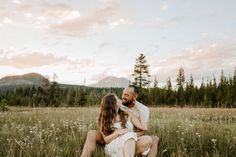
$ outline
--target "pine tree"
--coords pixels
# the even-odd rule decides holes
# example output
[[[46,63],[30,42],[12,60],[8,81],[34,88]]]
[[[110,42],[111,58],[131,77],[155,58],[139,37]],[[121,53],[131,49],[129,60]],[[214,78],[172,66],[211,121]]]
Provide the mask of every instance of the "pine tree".
[[[232,90],[232,97],[233,107],[236,107],[236,66],[235,66],[233,79],[233,83],[232,87],[233,85]]]
[[[155,77],[154,83],[154,87],[155,89],[158,85],[158,82],[156,76]]]
[[[217,107],[217,103],[218,105],[217,100],[217,85],[215,76],[213,74],[213,83],[211,93],[212,103],[213,107]]]
[[[186,103],[189,105],[193,105],[194,103],[194,94],[193,96],[194,92],[194,83],[192,74],[191,73],[189,82],[186,83],[186,90],[185,95],[186,99],[185,97],[186,100]]]
[[[149,86],[150,83],[149,66],[147,63],[147,61],[143,53],[141,53],[136,60],[136,63],[134,69],[134,73],[132,75],[134,78],[134,82],[132,83],[140,88],[145,88]]]
[[[50,100],[49,102],[50,106],[57,107],[59,107],[61,102],[61,90],[58,83],[56,81],[56,77],[57,77],[55,73],[53,77],[53,82],[51,82],[49,92],[49,100]]]
[[[218,92],[217,96],[219,101],[220,107],[226,107],[226,87],[227,89],[226,84],[226,77],[224,76],[224,72],[223,70],[221,71],[220,82],[218,88]]]
[[[206,86],[205,85],[204,78],[202,78],[201,86],[200,87],[198,93],[198,102],[199,100],[198,105],[200,105],[200,107],[204,107],[203,104],[204,104],[205,96],[205,92]]]
[[[182,106],[182,108],[185,102],[184,95],[184,86],[185,80],[184,71],[183,67],[179,67],[181,68],[179,69],[176,81],[177,81],[177,104]]]
[[[176,102],[175,101],[172,89],[172,85],[170,77],[168,77],[166,84],[166,90],[167,88],[166,93],[166,102],[168,105],[172,105]]]
[[[86,92],[82,89],[81,88],[78,92],[78,105],[81,106],[85,106],[87,103],[87,97],[86,99],[87,95]]]

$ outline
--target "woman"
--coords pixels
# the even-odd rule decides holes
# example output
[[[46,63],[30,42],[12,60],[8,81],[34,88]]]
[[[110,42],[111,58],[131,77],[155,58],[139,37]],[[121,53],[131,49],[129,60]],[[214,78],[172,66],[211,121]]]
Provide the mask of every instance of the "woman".
[[[133,132],[133,127],[139,128],[141,125],[139,121],[136,117],[121,110],[119,108],[121,105],[121,100],[119,100],[117,96],[113,94],[108,94],[102,98],[101,107],[99,118],[100,130],[103,136],[103,138],[106,144],[105,148],[105,152],[106,154],[111,156],[112,157],[134,157],[135,155],[135,142],[137,139],[137,134]]]

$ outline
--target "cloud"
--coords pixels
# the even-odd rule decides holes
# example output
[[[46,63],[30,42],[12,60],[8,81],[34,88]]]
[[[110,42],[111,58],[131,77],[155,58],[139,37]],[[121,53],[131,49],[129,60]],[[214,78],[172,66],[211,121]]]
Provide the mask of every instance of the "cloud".
[[[125,25],[123,24],[128,25],[134,24],[133,23],[133,22],[126,20],[122,18],[121,18],[118,20],[114,21],[109,24],[111,29],[113,29],[118,26],[121,25]]]
[[[23,14],[25,15],[24,16],[28,18],[31,18],[33,16],[32,13],[27,12]]]
[[[5,24],[13,24],[13,21],[9,18],[7,17],[3,19],[2,23]]]
[[[7,17],[8,18],[13,20],[24,25],[30,25],[37,28],[46,28],[50,25],[54,23],[60,23],[67,20],[71,20],[80,17],[80,12],[73,6],[69,4],[61,3],[59,3],[53,4],[46,1],[41,1],[37,0],[27,1],[22,2],[17,0],[15,0],[11,2],[9,1],[4,1],[4,2],[0,4],[2,5],[0,11],[0,21]],[[37,26],[42,26],[40,27]]]
[[[67,58],[65,57],[56,57],[51,54],[44,54],[37,52],[34,52],[26,54],[21,54],[10,56],[12,57],[4,56],[0,57],[1,62],[0,65],[3,66],[8,66],[18,68],[27,68],[41,66],[48,65],[52,64],[61,63],[67,60]]]
[[[37,0],[27,1],[22,1],[17,0],[13,1],[3,2],[0,11],[0,22],[3,26],[3,20],[7,23],[13,21],[17,24],[18,22],[19,24],[38,29],[43,29],[53,34],[57,34],[69,36],[82,37],[86,36],[91,33],[91,34],[96,33],[105,26],[111,29],[121,25],[127,24],[128,25],[133,23],[126,19],[121,17],[119,8],[118,1],[111,0],[105,1],[100,1],[100,5],[89,12],[84,14],[82,14],[78,8],[79,6],[64,2],[65,3],[51,3],[48,1],[41,1]],[[4,19],[4,18],[8,18],[8,20]]]
[[[225,44],[210,44],[212,45],[198,46],[200,47],[191,48],[187,48],[182,52],[178,55],[168,58],[159,61],[155,63],[153,62],[151,69],[153,77],[155,74],[159,80],[164,81],[169,77],[177,79],[176,78],[178,69],[181,67],[184,67],[185,73],[188,77],[191,73],[196,79],[201,80],[202,77],[212,77],[214,73],[216,75],[223,69],[229,73],[230,73],[232,69],[236,66],[236,46],[229,45]]]
[[[108,25],[117,17],[118,13],[118,7],[116,3],[110,1],[106,3],[102,5],[104,6],[98,8],[93,12],[89,15],[85,17],[81,17],[69,20],[67,20],[61,23],[55,24],[50,25],[49,30],[53,33],[54,33],[71,36],[77,36],[81,37],[85,36],[97,28],[106,25]]]
[[[160,10],[163,11],[167,10],[168,6],[169,6],[167,2],[164,1],[161,3]]]
[[[145,26],[149,26],[161,29],[167,29],[173,27],[174,27],[178,24],[180,24],[186,22],[187,22],[187,21],[186,17],[182,16],[176,16],[172,17],[168,19],[166,19],[164,20],[158,17],[159,18],[152,18],[152,19],[145,22],[144,25]]]
[[[4,50],[0,49],[0,61],[1,59],[0,66],[2,66],[11,67],[21,69],[36,67],[49,66],[63,65],[67,66],[67,69],[75,69],[73,68],[80,69],[85,69],[90,68],[94,66],[94,61],[90,59],[71,59],[65,56],[55,56],[55,55],[51,53],[33,52],[12,52],[15,50]],[[7,52],[11,52],[10,54]]]
[[[49,18],[53,18],[57,19],[61,21],[72,20],[80,17],[80,12],[77,10],[66,4],[58,3],[60,4],[54,4],[44,3],[43,8],[42,7],[41,12],[42,16],[49,17]]]

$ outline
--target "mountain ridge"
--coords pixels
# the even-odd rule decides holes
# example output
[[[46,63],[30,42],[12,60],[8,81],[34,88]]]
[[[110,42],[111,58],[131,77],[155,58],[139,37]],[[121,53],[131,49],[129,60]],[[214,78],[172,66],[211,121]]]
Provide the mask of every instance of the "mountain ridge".
[[[93,87],[102,88],[107,87],[107,88],[111,87],[124,88],[128,86],[129,82],[129,80],[123,77],[116,77],[112,76],[108,76],[104,78],[96,83],[89,85],[89,86]]]
[[[22,75],[18,75],[6,76],[0,79],[0,88],[9,88],[13,89],[18,87],[27,86],[40,86],[46,79],[48,82],[48,79],[42,75],[38,73],[34,72],[30,72],[32,73],[27,73]],[[123,77],[120,77],[108,76],[93,84],[87,85],[87,87],[102,88],[122,88],[126,87],[129,83],[129,80]],[[59,83],[59,85],[63,88],[70,87],[68,88],[77,87],[82,87],[82,85],[67,84]]]

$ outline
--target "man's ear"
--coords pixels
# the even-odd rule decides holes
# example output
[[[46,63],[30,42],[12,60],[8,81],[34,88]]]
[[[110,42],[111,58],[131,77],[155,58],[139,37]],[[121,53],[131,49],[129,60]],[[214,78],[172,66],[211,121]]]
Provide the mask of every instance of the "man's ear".
[[[137,95],[135,93],[133,96],[134,101],[135,100],[137,99]]]

